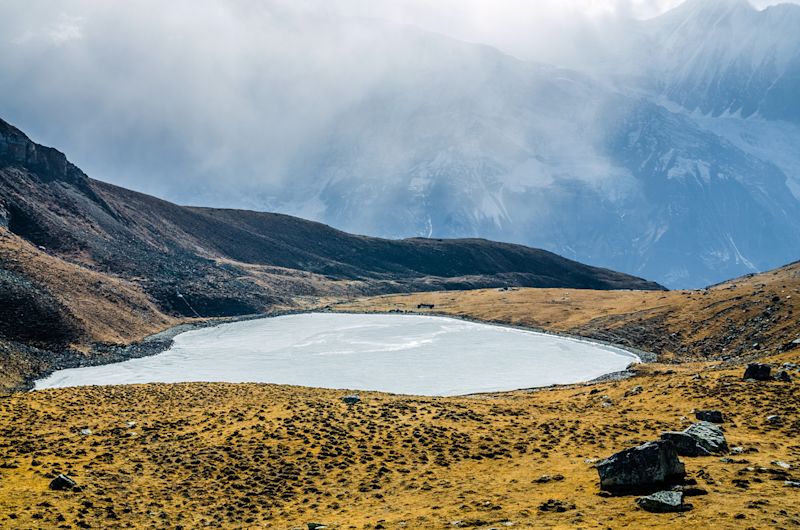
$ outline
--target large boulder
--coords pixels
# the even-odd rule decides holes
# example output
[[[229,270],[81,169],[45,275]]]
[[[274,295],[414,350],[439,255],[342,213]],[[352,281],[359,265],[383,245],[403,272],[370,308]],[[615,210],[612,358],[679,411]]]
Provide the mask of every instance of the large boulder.
[[[617,453],[596,464],[600,480],[600,489],[616,494],[647,493],[655,491],[666,485],[676,484],[682,482],[685,475],[685,466],[678,458],[678,454],[674,445],[666,440],[657,440],[629,449]]]
[[[702,456],[711,456],[710,452],[701,446],[695,438],[686,432],[674,431],[661,433],[661,439],[671,442],[674,445],[679,456],[695,457]]]
[[[692,509],[692,505],[683,503],[683,493],[675,491],[661,491],[648,496],[638,498],[636,502],[643,509],[650,512],[659,513],[684,512]]]
[[[747,366],[743,379],[751,379],[755,380],[764,381],[772,380],[771,372],[771,368],[769,365],[758,363],[752,363]]]
[[[727,452],[728,448],[726,440],[723,432],[717,425],[705,421],[694,424],[682,432],[666,432],[661,434],[661,439],[670,442],[674,445],[679,456],[698,457]]]
[[[717,425],[703,421],[693,424],[683,432],[688,434],[697,440],[699,446],[711,453],[720,453],[727,452],[728,446],[723,431]]]

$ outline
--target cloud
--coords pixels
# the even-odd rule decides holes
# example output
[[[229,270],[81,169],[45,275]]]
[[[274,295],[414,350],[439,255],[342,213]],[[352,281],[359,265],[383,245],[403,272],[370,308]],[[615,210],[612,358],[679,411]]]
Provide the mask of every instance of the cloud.
[[[106,0],[29,0],[25,2],[0,2],[0,42],[6,40],[0,59],[0,115],[32,134],[37,141],[59,147],[92,176],[180,201],[187,190],[202,191],[257,184],[267,193],[289,180],[307,145],[323,142],[337,118],[376,94],[407,91],[417,80],[414,76],[430,76],[438,63],[451,66],[461,59],[447,46],[429,46],[425,36],[419,33],[410,44],[397,35],[399,23],[421,28],[465,41],[490,44],[519,58],[566,64],[577,55],[591,53],[598,31],[620,17],[647,17],[678,3],[674,0],[335,0],[140,0],[133,2]]]

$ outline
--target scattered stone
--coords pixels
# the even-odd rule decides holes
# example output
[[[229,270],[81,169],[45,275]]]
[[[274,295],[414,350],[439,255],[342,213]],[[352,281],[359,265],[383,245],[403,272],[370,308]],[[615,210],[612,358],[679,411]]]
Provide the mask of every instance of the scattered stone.
[[[781,417],[778,415],[770,415],[766,417],[767,424],[768,423],[773,424],[777,424],[781,422]]]
[[[126,426],[129,428],[133,428],[137,425],[136,421],[128,421],[127,423],[126,421]]]
[[[50,482],[49,487],[50,489],[58,491],[66,490],[70,490],[76,487],[77,483],[71,478],[64,474],[60,474]]]
[[[640,386],[635,386],[625,392],[624,397],[628,397],[640,394],[643,392],[643,388]]]
[[[701,410],[695,412],[695,416],[698,420],[707,422],[720,424],[724,422],[724,418],[722,412],[718,410]]]
[[[781,370],[775,379],[778,381],[785,382],[791,382],[792,378],[788,372],[784,370]]]
[[[772,379],[771,374],[771,368],[769,365],[758,363],[752,363],[747,366],[744,376],[743,375],[744,379],[751,379],[761,381],[767,381]]]
[[[314,522],[308,522],[307,525],[308,530],[323,530],[327,528],[327,526],[323,524]]]
[[[345,404],[349,405],[353,405],[359,403],[361,400],[359,396],[357,395],[350,395],[343,397],[342,400]]]
[[[88,436],[93,434],[93,432],[92,430],[88,428],[84,428],[79,431],[80,434],[84,436]]]
[[[554,481],[564,481],[564,476],[560,474],[557,474],[552,476],[548,475],[543,475],[534,481],[536,483],[541,483],[539,484],[548,483]]]
[[[664,440],[657,440],[629,449],[617,453],[596,464],[601,484],[601,490],[617,493],[632,493],[653,491],[664,485],[670,485],[681,482],[685,475],[685,466],[678,458],[678,454],[675,447],[671,442]]]
[[[772,464],[783,469],[791,469],[792,467],[791,465],[785,462],[776,460],[771,462],[773,463]]]
[[[735,459],[728,457],[722,457],[724,458],[720,458],[720,462],[727,464],[749,464],[749,461],[745,459]]]
[[[683,503],[683,493],[675,491],[661,491],[648,496],[641,497],[636,500],[637,505],[646,511],[656,513],[665,513],[684,512],[692,509],[692,505]]]
[[[786,480],[784,483],[786,487],[799,488],[800,488],[800,481],[798,481]]]
[[[708,491],[703,488],[695,486],[677,485],[672,488],[672,491],[680,492],[683,493],[684,497],[696,496],[700,496],[707,495]]]
[[[577,506],[573,503],[554,499],[550,499],[543,503],[539,507],[540,511],[561,513],[565,512],[569,510],[574,510]]]

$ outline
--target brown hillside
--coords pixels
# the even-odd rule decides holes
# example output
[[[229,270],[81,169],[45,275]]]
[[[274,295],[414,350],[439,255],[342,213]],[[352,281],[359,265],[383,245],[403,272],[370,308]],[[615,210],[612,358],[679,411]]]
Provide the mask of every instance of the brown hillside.
[[[377,297],[332,304],[336,311],[417,311],[418,304],[434,304],[434,309],[422,311],[569,333],[630,346],[660,354],[662,360],[743,359],[783,350],[800,337],[800,262],[773,271],[741,278],[703,290],[660,292],[628,291],[588,291],[565,289],[480,290],[460,292],[444,292]]]

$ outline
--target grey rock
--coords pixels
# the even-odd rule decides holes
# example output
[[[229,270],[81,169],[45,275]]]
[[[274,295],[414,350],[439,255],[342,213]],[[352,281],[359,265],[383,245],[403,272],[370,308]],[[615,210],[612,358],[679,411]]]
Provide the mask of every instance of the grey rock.
[[[540,505],[539,508],[540,511],[562,513],[576,508],[575,504],[571,502],[558,500],[554,499],[550,499]]]
[[[349,405],[353,405],[359,403],[361,400],[359,396],[357,395],[350,395],[343,397],[342,400],[345,404]]]
[[[711,455],[711,452],[701,446],[695,438],[685,432],[672,431],[662,433],[661,439],[671,442],[674,445],[678,455],[690,457],[707,456]]]
[[[308,522],[307,525],[308,530],[323,530],[328,527],[327,526],[323,524],[314,522]]]
[[[718,426],[709,422],[702,421],[694,424],[682,432],[666,432],[661,434],[661,439],[671,442],[674,445],[678,455],[691,457],[706,456],[726,452],[728,448],[726,440],[722,431]]]
[[[634,493],[644,493],[658,490],[662,486],[680,483],[686,474],[684,464],[680,461],[675,447],[671,442],[664,440],[657,440],[629,449],[617,453],[597,463],[596,467],[600,478],[600,486],[602,490],[617,494]]]
[[[770,415],[766,417],[766,419],[767,423],[774,424],[776,424],[781,423],[781,417],[778,415]]]
[[[628,397],[640,394],[643,392],[643,388],[640,386],[635,386],[625,392],[624,397]]]
[[[720,424],[724,422],[724,417],[722,412],[718,410],[701,410],[695,412],[695,415],[698,420],[714,423]]]
[[[758,363],[752,363],[747,366],[744,376],[743,375],[744,379],[750,379],[762,381],[772,380],[771,372],[771,368],[769,365]]]
[[[800,481],[796,481],[788,480],[784,482],[784,486],[789,487],[796,488],[800,488]]]
[[[776,380],[783,382],[792,382],[792,377],[787,371],[783,370],[779,372],[780,373],[776,376]]]
[[[76,487],[77,483],[71,478],[64,474],[60,474],[50,482],[49,487],[52,490],[60,491],[65,490],[70,490]]]
[[[707,495],[708,491],[703,488],[696,486],[683,485],[673,486],[672,491],[679,492],[683,493],[684,497],[696,496],[700,496]]]
[[[696,439],[699,445],[710,453],[720,453],[727,452],[728,446],[723,431],[717,425],[704,421],[689,426],[684,432]]]
[[[684,504],[683,499],[683,493],[675,491],[661,491],[648,496],[638,498],[636,502],[641,508],[649,512],[660,513],[670,513],[687,511],[692,509],[691,504]]]

